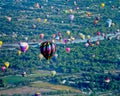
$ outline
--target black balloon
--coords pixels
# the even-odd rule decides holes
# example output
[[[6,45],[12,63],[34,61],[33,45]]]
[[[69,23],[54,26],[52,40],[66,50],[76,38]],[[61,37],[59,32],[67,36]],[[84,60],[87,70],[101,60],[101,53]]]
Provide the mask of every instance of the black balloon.
[[[41,54],[48,60],[53,56],[56,50],[56,46],[53,42],[49,41],[44,41],[46,42],[42,42],[40,48]]]

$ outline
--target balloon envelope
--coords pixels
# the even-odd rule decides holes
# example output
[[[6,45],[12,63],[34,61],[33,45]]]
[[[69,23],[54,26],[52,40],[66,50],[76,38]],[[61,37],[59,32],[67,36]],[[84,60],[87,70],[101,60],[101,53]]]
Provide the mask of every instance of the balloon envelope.
[[[46,42],[42,42],[40,48],[41,54],[48,60],[53,56],[56,50],[56,46],[53,42],[49,41],[44,41]]]
[[[9,62],[5,62],[4,64],[7,69],[9,66]]]
[[[54,76],[56,75],[56,71],[54,69],[52,72],[51,70],[51,75]]]
[[[28,43],[24,42],[20,42],[19,46],[20,44],[20,49],[22,52],[26,52],[27,51],[29,47]]]
[[[66,48],[66,52],[70,52],[70,48]]]
[[[0,48],[2,46],[3,42],[1,40],[0,43]]]
[[[71,14],[70,16],[69,14],[69,20],[72,21],[73,21],[74,17],[75,16]]]
[[[6,68],[7,67],[3,66],[1,68],[2,71],[6,70]]]

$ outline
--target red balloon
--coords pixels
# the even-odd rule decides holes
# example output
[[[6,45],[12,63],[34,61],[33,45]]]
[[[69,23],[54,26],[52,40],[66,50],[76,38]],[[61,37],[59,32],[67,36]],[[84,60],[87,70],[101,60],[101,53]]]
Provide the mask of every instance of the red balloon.
[[[67,51],[69,53],[71,49],[67,47],[66,49],[66,53]]]
[[[97,32],[97,34],[99,37],[101,33],[99,32]]]

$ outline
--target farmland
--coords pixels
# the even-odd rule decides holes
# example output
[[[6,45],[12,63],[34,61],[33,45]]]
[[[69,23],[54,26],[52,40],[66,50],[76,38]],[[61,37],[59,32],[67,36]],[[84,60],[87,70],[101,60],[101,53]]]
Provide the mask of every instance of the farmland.
[[[3,0],[0,3],[0,40],[3,44],[0,48],[0,68],[4,67],[4,62],[9,62],[9,67],[5,70],[0,70],[0,95],[7,96],[11,94],[13,96],[33,96],[36,92],[40,92],[44,96],[109,96],[119,96],[120,92],[120,36],[117,34],[120,33],[120,0],[109,1],[111,0],[47,0]],[[56,58],[54,55],[50,60],[46,60],[44,57],[40,57],[40,46],[41,42],[46,40],[50,41],[50,40],[61,44],[56,44]],[[19,48],[19,42],[26,42],[30,44],[29,48],[26,52],[22,52],[18,54]],[[106,23],[108,19],[112,21],[111,25],[107,28]],[[98,37],[98,40],[91,42],[90,36],[91,37]],[[83,40],[83,38],[86,42],[73,43],[76,40]],[[105,34],[113,34],[114,36],[104,38]],[[53,77],[51,73],[53,71],[57,72]],[[70,52],[66,52],[66,48],[70,48]],[[25,76],[21,76],[23,72],[27,72]],[[88,41],[91,46],[85,46]],[[67,44],[61,40],[68,40]],[[17,46],[9,46],[13,44],[18,44]],[[101,36],[104,40],[99,40]],[[40,37],[41,34],[44,34],[44,36]],[[100,32],[99,36],[97,32]],[[35,47],[31,47],[35,45]]]

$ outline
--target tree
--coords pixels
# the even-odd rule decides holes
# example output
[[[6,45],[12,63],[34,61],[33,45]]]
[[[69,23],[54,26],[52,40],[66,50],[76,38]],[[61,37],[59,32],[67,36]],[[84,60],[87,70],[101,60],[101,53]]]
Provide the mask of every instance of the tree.
[[[6,86],[6,82],[2,79],[0,79],[0,87],[5,87]]]

